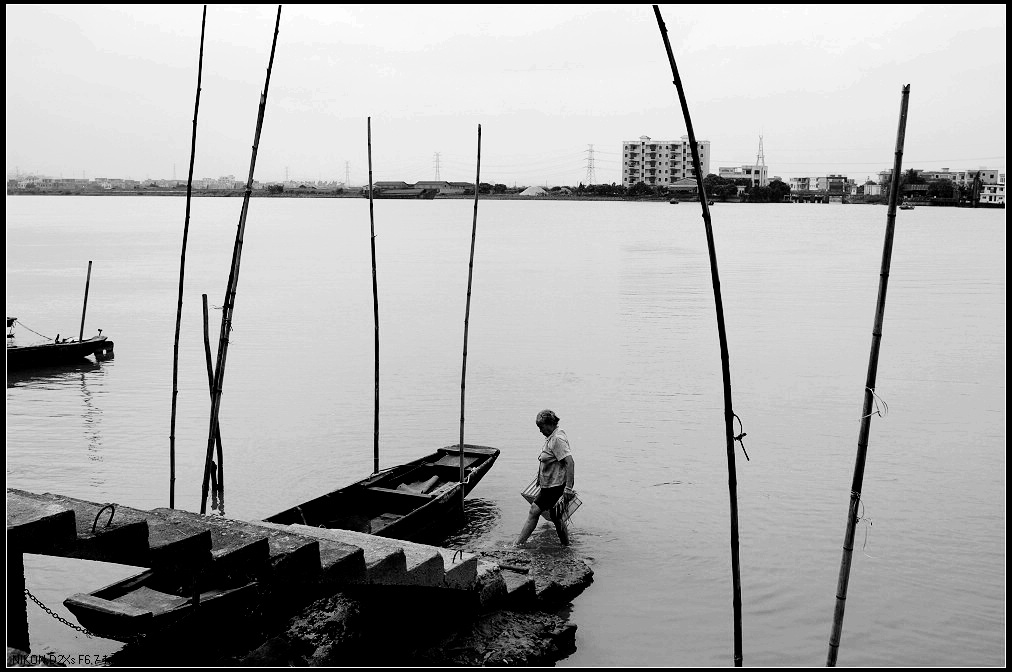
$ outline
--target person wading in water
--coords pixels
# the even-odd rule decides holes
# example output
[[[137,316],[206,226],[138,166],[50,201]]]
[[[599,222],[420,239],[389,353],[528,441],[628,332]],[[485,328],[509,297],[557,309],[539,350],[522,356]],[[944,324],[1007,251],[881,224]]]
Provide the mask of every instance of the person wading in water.
[[[530,507],[528,515],[519,535],[514,543],[514,547],[523,547],[537,525],[539,517],[544,511],[548,511],[563,546],[569,546],[569,538],[566,524],[560,517],[560,510],[556,505],[560,499],[567,501],[574,496],[575,466],[568,439],[564,431],[558,427],[560,420],[554,412],[546,409],[537,414],[536,423],[540,431],[546,438],[539,456],[538,482],[541,491]]]

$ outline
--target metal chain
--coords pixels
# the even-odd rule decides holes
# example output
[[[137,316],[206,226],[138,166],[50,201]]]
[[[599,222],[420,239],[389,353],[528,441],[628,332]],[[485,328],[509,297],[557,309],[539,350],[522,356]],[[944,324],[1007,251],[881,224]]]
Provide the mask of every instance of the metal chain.
[[[24,588],[24,593],[43,610],[55,619],[71,628],[84,634],[89,638],[102,637],[102,636],[90,631],[83,627],[73,623],[62,617],[53,611],[32,594],[28,588]],[[144,635],[134,635],[126,638],[125,643],[137,643],[144,639]]]
[[[90,637],[97,636],[88,630],[80,626],[70,622],[53,611],[32,594],[28,588],[24,588],[24,593],[34,602],[47,613],[55,619],[75,630],[79,631]]]

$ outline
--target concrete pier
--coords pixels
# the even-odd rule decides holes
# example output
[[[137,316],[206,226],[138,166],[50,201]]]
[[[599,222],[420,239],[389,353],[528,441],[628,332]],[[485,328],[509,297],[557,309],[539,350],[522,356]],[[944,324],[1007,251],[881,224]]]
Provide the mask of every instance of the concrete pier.
[[[7,489],[8,594],[7,642],[28,653],[23,568],[20,554],[31,553],[105,561],[159,569],[181,588],[255,582],[257,599],[209,625],[156,633],[126,645],[113,664],[261,664],[329,664],[363,655],[375,664],[389,653],[374,647],[394,633],[406,650],[426,650],[431,643],[465,629],[494,611],[508,610],[530,611],[554,606],[578,593],[552,579],[539,588],[536,573],[519,565],[515,557],[504,560],[494,554],[446,549],[349,531],[245,521],[162,508],[147,511],[62,496]],[[592,572],[582,565],[579,591],[589,583]],[[550,628],[564,639],[573,635],[555,621]],[[326,623],[326,646],[320,649],[320,623]],[[341,638],[332,634],[339,621]]]

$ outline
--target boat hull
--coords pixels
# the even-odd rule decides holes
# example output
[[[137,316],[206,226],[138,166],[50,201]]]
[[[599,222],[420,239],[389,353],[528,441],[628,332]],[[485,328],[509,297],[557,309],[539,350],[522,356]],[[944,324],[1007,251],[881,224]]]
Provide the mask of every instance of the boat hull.
[[[459,482],[460,466],[459,446],[448,446],[426,456],[392,468],[264,519],[268,522],[351,530],[385,537],[418,542],[430,541],[459,525],[464,519],[463,500],[491,468],[500,452],[497,448],[464,444],[465,479],[463,483]]]
[[[168,628],[184,626],[206,627],[224,616],[240,612],[252,604],[256,597],[257,583],[251,582],[240,586],[203,590],[196,599],[160,585],[163,581],[156,570],[148,570],[90,593],[77,593],[64,600],[64,604],[83,627],[93,634],[118,641],[128,642],[145,635]]]
[[[39,368],[74,363],[93,355],[97,358],[105,358],[113,353],[113,342],[103,335],[88,339],[63,343],[55,343],[27,346],[7,346],[6,351],[7,370],[19,370],[33,368]]]

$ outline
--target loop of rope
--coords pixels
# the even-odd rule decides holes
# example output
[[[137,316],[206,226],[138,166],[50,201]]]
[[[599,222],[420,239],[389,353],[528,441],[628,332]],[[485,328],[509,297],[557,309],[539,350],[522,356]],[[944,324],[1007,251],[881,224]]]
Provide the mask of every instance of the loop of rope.
[[[100,516],[106,509],[110,509],[110,514],[109,518],[106,523],[105,527],[109,527],[115,514],[115,503],[108,503],[101,508],[97,513],[94,520],[92,530],[93,535],[96,531],[96,527]]]
[[[888,404],[878,396],[874,389],[865,387],[872,395],[872,399],[875,409],[870,413],[860,418],[862,420],[873,415],[877,415],[884,418],[888,413]],[[881,409],[879,405],[881,402]]]
[[[740,444],[747,461],[751,461],[744,447],[743,438],[748,435],[743,430],[739,434],[733,437],[735,441],[736,441]],[[739,431],[744,429],[741,421],[737,414],[732,412],[733,418],[737,420],[739,425]]]

